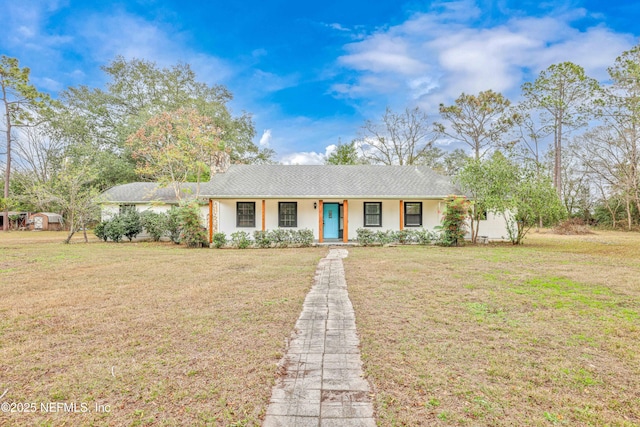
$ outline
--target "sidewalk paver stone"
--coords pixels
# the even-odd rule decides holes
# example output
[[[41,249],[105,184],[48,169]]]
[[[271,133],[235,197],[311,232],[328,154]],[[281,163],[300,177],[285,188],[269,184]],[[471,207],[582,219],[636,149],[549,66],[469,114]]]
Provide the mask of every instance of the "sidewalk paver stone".
[[[353,305],[349,300],[342,259],[348,255],[347,249],[330,249],[329,254],[319,262],[312,288],[307,295],[286,354],[280,363],[285,372],[273,389],[271,400],[266,412],[264,427],[333,427],[375,427],[369,384],[363,376]]]

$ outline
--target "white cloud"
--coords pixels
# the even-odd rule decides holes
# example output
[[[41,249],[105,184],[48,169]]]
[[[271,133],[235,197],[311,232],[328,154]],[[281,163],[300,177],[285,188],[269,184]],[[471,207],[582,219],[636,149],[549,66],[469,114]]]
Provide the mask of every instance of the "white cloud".
[[[271,129],[268,129],[264,130],[259,142],[260,147],[269,147],[271,139],[272,139],[272,133]]]
[[[388,104],[405,105],[413,99],[433,113],[439,102],[449,103],[463,92],[474,93],[489,89],[502,92],[511,98],[517,97],[523,79],[530,78],[554,63],[570,61],[583,66],[587,74],[600,79],[606,79],[606,69],[621,52],[631,47],[634,42],[633,35],[617,33],[603,25],[579,30],[573,26],[574,21],[585,16],[587,12],[583,9],[563,9],[544,17],[528,17],[517,15],[502,24],[477,28],[475,19],[481,14],[476,3],[470,0],[436,3],[429,12],[415,14],[401,24],[379,30],[359,41],[345,45],[346,54],[338,58],[338,63],[346,69],[357,72],[356,77],[350,74],[350,82],[338,82],[331,88],[336,97],[359,99],[381,97]]]
[[[333,23],[329,24],[325,24],[329,27],[336,30],[345,32],[349,32],[351,31],[350,29],[345,27],[338,23]]]
[[[36,30],[32,27],[25,26],[23,25],[24,26],[19,26],[17,29],[17,33],[21,36],[26,39],[31,38],[36,35]]]
[[[336,144],[332,144],[328,146],[327,146],[325,150],[325,157],[328,157],[337,150],[337,146]]]
[[[297,85],[299,81],[299,76],[296,74],[284,75],[284,76],[264,71],[260,69],[256,69],[248,82],[251,86],[253,90],[263,92],[273,92]]]
[[[320,153],[315,152],[300,152],[289,154],[281,158],[281,163],[285,165],[320,165],[325,163],[325,155]]]
[[[41,78],[35,78],[33,79],[37,87],[44,89],[51,92],[57,92],[63,89],[63,84],[53,79],[47,77]]]
[[[377,72],[390,72],[411,75],[425,71],[428,67],[425,63],[412,57],[407,40],[400,36],[394,36],[387,34],[374,34],[372,37],[361,42],[351,43],[345,47],[349,54],[338,58],[338,62],[357,70]]]
[[[15,46],[23,49],[35,51],[41,55],[46,54],[50,55],[53,48],[72,42],[73,38],[69,36],[47,33],[44,29],[45,24],[49,14],[62,7],[66,6],[65,2],[50,1],[47,1],[34,5],[29,2],[8,2],[3,11],[6,16],[3,21],[5,41],[11,46]]]
[[[231,64],[215,56],[194,51],[188,46],[190,34],[177,32],[168,24],[146,20],[142,17],[130,14],[121,10],[115,9],[110,15],[96,14],[88,16],[76,24],[75,33],[79,43],[81,42],[85,54],[99,64],[109,63],[116,55],[121,55],[127,59],[137,58],[149,60],[155,62],[162,67],[170,66],[180,63],[188,63],[195,72],[200,80],[210,84],[220,84],[234,75],[233,68]]]
[[[86,75],[85,72],[79,69],[76,69],[69,73],[68,74],[69,76],[74,79],[80,79],[84,77]]]
[[[325,152],[324,154],[311,151],[312,152],[298,152],[289,154],[282,157],[280,161],[282,164],[289,165],[320,165],[325,164],[326,159],[331,155],[331,153],[335,152],[337,148],[337,144],[331,144],[325,147]]]

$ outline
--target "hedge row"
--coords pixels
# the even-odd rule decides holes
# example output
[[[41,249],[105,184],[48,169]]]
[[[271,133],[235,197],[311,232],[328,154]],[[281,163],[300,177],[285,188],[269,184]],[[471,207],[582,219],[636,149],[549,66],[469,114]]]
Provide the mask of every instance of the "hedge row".
[[[208,245],[205,231],[200,223],[199,206],[194,202],[182,204],[178,207],[174,206],[167,212],[144,211],[140,213],[134,210],[112,216],[111,218],[100,223],[94,228],[94,234],[99,238],[106,241],[120,242],[125,236],[131,241],[145,230],[154,241],[158,241],[163,237],[167,237],[176,244],[183,243],[190,247],[203,247]]]
[[[252,240],[250,233],[243,231],[237,231],[231,234],[230,239],[228,239],[225,233],[220,232],[213,235],[213,245],[217,248],[228,246],[243,249],[250,247],[268,248],[271,247],[287,247],[291,246],[300,247],[308,247],[312,245],[314,240],[313,230],[307,229],[294,230],[282,229],[276,229],[269,231],[254,231]]]
[[[427,245],[437,243],[440,239],[440,235],[433,231],[426,230],[422,228],[418,229],[408,229],[397,231],[376,231],[366,228],[359,228],[356,230],[357,236],[357,240],[360,245],[365,246],[384,245],[396,243],[397,244],[414,244]]]

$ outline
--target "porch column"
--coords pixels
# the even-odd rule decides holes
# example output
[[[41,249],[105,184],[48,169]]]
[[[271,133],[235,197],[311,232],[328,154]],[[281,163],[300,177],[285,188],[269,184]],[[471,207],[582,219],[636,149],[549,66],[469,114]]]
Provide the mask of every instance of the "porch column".
[[[343,242],[346,243],[348,242],[348,200],[344,200],[343,203],[343,233]]]
[[[266,201],[264,200],[262,200],[262,206],[261,219],[261,223],[262,231],[265,231],[265,211]]]
[[[212,244],[213,240],[213,201],[210,197],[209,202],[209,243]]]
[[[318,207],[319,228],[319,240],[318,238],[319,243],[323,243],[323,200],[319,200]]]
[[[400,200],[399,203],[399,214],[400,212],[399,219],[399,230],[403,230],[404,228],[404,207],[403,200]]]

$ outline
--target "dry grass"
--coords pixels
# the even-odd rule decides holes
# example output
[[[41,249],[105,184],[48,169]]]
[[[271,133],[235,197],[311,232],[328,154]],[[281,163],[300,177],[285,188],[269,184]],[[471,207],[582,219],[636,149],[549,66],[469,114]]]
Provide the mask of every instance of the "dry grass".
[[[311,285],[318,260],[326,253],[326,249],[254,250],[190,250],[170,244],[134,243],[110,244],[100,243],[62,245],[63,233],[15,233],[0,234],[0,394],[8,390],[0,401],[38,404],[36,413],[0,413],[0,425],[258,425],[264,414],[276,373],[276,364],[282,355],[305,296]],[[89,409],[86,413],[61,412],[45,414],[39,405],[50,402],[76,403],[79,412],[85,403]],[[95,412],[95,404],[109,406],[110,412]]]
[[[524,246],[496,245],[457,248],[419,247],[353,248],[345,262],[350,295],[355,307],[366,373],[375,387],[378,423],[383,426],[448,425],[512,425],[623,426],[640,425],[640,235],[633,233],[600,232],[587,236],[561,236],[550,234],[532,234]]]

